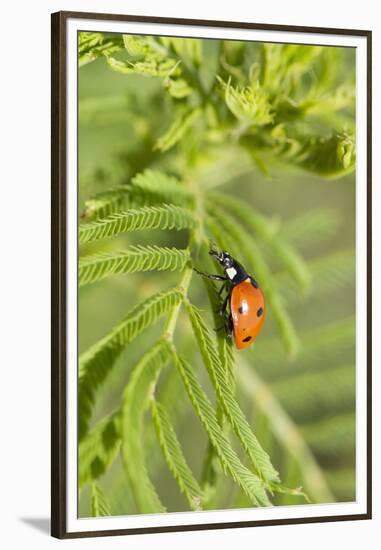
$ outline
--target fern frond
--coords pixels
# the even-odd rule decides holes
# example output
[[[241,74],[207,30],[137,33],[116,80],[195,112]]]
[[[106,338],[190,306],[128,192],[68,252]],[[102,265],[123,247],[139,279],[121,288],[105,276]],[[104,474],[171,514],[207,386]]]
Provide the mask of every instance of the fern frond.
[[[81,221],[94,220],[92,219],[103,218],[122,208],[127,208],[133,205],[132,204],[130,189],[128,186],[121,186],[99,193],[98,193],[91,198],[86,200],[85,203],[84,209],[81,215]]]
[[[123,45],[120,35],[116,34],[109,34],[94,32],[85,32],[83,31],[78,33],[78,58],[79,68],[86,64],[93,61],[101,56],[108,56],[114,54],[122,49]]]
[[[258,476],[268,484],[279,481],[279,476],[271,463],[269,456],[262,448],[252,431],[243,413],[236,400],[230,387],[226,383],[226,378],[227,374],[224,370],[219,358],[215,344],[209,331],[195,307],[186,301],[186,308],[189,315],[198,346],[222,409],[254,467]]]
[[[305,289],[309,288],[311,278],[306,264],[297,251],[287,241],[278,230],[279,224],[275,224],[264,216],[255,211],[255,209],[249,206],[239,199],[230,195],[215,192],[210,194],[212,203],[219,205],[234,215],[253,232],[253,236],[257,235],[267,243],[277,257],[282,261],[286,268],[292,275],[301,287]]]
[[[274,113],[271,105],[269,101],[268,95],[258,81],[252,82],[249,86],[243,87],[238,86],[234,87],[229,82],[225,83],[219,76],[218,79],[225,92],[225,101],[228,108],[239,121],[246,124],[256,126],[263,126],[272,122],[274,117]]]
[[[117,59],[109,55],[107,58],[107,62],[113,70],[122,74],[137,74],[145,76],[158,77],[168,77],[174,74],[178,74],[177,68],[178,62],[173,59],[167,59],[151,58],[147,60],[133,62],[129,61],[125,62]]]
[[[170,77],[164,81],[164,86],[172,97],[178,99],[182,99],[188,96],[193,93],[193,89],[187,81],[181,78],[170,78]]]
[[[185,267],[190,257],[188,249],[181,249],[153,246],[131,246],[129,250],[120,252],[100,254],[82,257],[79,261],[79,286],[96,282],[114,274],[127,273],[150,271],[161,271],[165,270],[174,271],[182,271]]]
[[[124,391],[122,409],[121,431],[122,437],[122,452],[123,464],[131,484],[139,511],[143,513],[156,513],[165,511],[165,507],[161,502],[149,477],[145,464],[145,455],[142,435],[143,431],[143,415],[148,405],[150,394],[153,390],[159,373],[169,360],[170,353],[165,342],[159,341],[156,345],[146,352],[134,368],[129,381]]]
[[[85,207],[80,219],[84,221],[104,218],[112,214],[126,209],[153,204],[171,203],[178,205],[185,205],[193,201],[193,197],[189,190],[178,180],[174,177],[159,171],[148,169],[143,172],[138,174],[131,180],[131,184],[127,185],[123,185],[97,194],[85,202]]]
[[[166,132],[158,139],[154,148],[164,152],[168,150],[178,143],[192,126],[202,113],[202,111],[199,107],[184,114],[182,113],[176,117],[172,124]]]
[[[326,178],[338,178],[354,170],[356,158],[356,149],[354,137],[352,134],[346,131],[336,132],[327,136],[316,136],[306,135],[299,133],[294,129],[287,130],[283,125],[277,132],[273,131],[273,136],[275,139],[275,155],[279,158]]]
[[[266,432],[271,431],[285,450],[288,456],[293,456],[300,469],[305,487],[310,497],[319,502],[332,502],[333,498],[320,467],[308,446],[300,430],[268,386],[254,370],[244,359],[240,357],[237,372],[237,381],[241,390],[251,402],[255,402],[256,406],[268,420],[266,424]],[[277,483],[273,488],[277,492],[282,490]]]
[[[107,498],[105,494],[101,488],[98,484],[94,482],[91,486],[91,497],[92,517],[112,516],[111,511],[110,505]]]
[[[89,223],[83,224],[79,226],[79,243],[85,243],[109,237],[113,237],[125,232],[138,231],[150,229],[173,229],[177,230],[188,229],[194,226],[194,218],[191,212],[181,207],[170,204],[164,204],[161,206],[149,206],[138,209],[133,209],[123,212],[114,214],[104,219]]]
[[[182,301],[182,293],[176,289],[154,295],[134,308],[124,319],[113,328],[111,332],[91,347],[79,357],[79,433],[80,439],[86,433],[94,402],[95,393],[105,380],[113,366],[125,347],[144,330],[154,324],[166,313]]]
[[[224,471],[229,472],[232,477],[239,485],[254,505],[260,504],[266,506],[271,505],[262,481],[259,477],[244,466],[231,446],[226,436],[219,425],[213,408],[209,400],[195,376],[192,368],[184,359],[173,352],[173,358],[193,406],[217,453]]]
[[[78,451],[78,484],[80,488],[86,484],[99,478],[106,470],[113,461],[120,447],[119,423],[119,416],[117,412],[101,420],[90,433],[80,441]]]
[[[220,212],[217,208],[209,209],[210,213],[212,217],[207,220],[207,224],[217,243],[221,242],[221,235],[223,236],[222,241],[229,244],[227,249],[234,252],[237,259],[245,258],[246,264],[251,268],[251,272],[265,292],[266,298],[273,315],[275,322],[284,345],[290,355],[295,355],[299,347],[299,340],[296,334],[292,321],[285,308],[281,297],[277,290],[276,285],[271,272],[265,260],[261,251],[254,240],[247,241],[247,236],[245,231],[239,223],[234,220],[225,212]]]
[[[132,178],[133,190],[134,193],[138,191],[153,196],[157,196],[163,202],[177,203],[176,204],[188,202],[193,199],[193,195],[190,191],[181,181],[174,177],[156,170],[148,169]]]
[[[164,406],[152,399],[151,404],[151,411],[158,439],[167,464],[175,479],[181,491],[187,499],[192,510],[198,510],[202,509],[203,493],[198,483],[188,465],[168,414]]]
[[[308,71],[315,67],[323,51],[322,46],[311,46],[288,44],[263,44],[261,48],[262,59],[261,60],[261,81],[266,90],[267,90],[277,98],[291,95],[294,90],[295,84],[302,85],[302,77],[306,75]]]
[[[226,335],[219,330],[221,322],[221,317],[218,313],[221,307],[221,297],[216,289],[216,285],[209,279],[203,278],[203,282],[207,290],[210,306],[213,313],[214,328],[216,332],[217,346],[219,357],[225,377],[225,382],[234,395],[235,387],[235,361],[232,341],[226,338]],[[210,440],[209,440],[202,468],[202,485],[207,496],[205,503],[209,507],[213,498],[218,490],[218,483],[220,480],[220,470],[219,466],[218,455]],[[221,405],[217,401],[216,415],[220,426],[227,431],[226,421]]]
[[[193,38],[171,37],[160,37],[160,41],[167,49],[171,49],[181,59],[185,59],[188,63],[190,62],[194,65],[199,66],[202,60],[202,42],[199,40],[194,40]]]
[[[295,420],[303,422],[311,422],[331,414],[335,410],[335,414],[355,409],[355,370],[354,366],[341,366],[322,372],[305,372],[300,375],[289,376],[285,379],[278,382],[272,385],[272,391]]]
[[[139,35],[123,34],[123,43],[126,50],[130,56],[135,57],[156,56],[157,52],[154,48],[154,44],[156,44],[155,38],[146,36]]]

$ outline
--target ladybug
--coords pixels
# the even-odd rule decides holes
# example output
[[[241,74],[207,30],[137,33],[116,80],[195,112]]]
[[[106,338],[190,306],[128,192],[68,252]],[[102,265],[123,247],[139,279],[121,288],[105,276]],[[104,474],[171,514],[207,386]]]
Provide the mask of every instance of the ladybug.
[[[235,346],[239,349],[243,349],[253,343],[261,330],[265,320],[266,310],[264,295],[255,279],[247,273],[243,266],[227,252],[223,251],[219,252],[212,249],[209,253],[222,267],[226,276],[207,274],[194,269],[199,274],[213,280],[224,282],[219,292],[220,295],[225,288],[228,291],[220,310],[220,314],[224,316],[229,302],[230,310],[226,319],[226,331],[228,336],[234,335]]]

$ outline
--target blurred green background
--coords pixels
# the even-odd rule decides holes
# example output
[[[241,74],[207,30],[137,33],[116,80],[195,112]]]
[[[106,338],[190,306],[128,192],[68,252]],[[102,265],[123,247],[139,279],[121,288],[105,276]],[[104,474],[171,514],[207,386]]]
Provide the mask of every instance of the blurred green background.
[[[284,349],[270,312],[258,341],[239,354],[243,364],[237,363],[237,398],[262,446],[266,449],[284,484],[290,487],[302,486],[313,502],[354,501],[355,496],[355,177],[353,169],[328,180],[315,170],[304,169],[291,157],[251,156],[248,147],[231,147],[231,135],[225,129],[227,122],[209,131],[208,138],[200,143],[197,131],[186,134],[168,152],[153,148],[158,138],[167,131],[179,103],[185,100],[168,95],[162,78],[113,71],[103,55],[79,68],[79,216],[86,208],[86,202],[97,194],[127,183],[137,174],[149,167],[182,177],[183,167],[195,163],[201,184],[241,199],[280,228],[280,233],[301,255],[311,274],[310,290],[302,290],[285,269],[282,262],[265,242],[259,242],[294,325],[300,344],[298,353],[291,355]],[[156,292],[170,288],[179,281],[177,272],[147,272],[115,275],[79,289],[79,352],[83,352],[110,331],[132,307]],[[196,478],[200,478],[208,440],[194,413],[176,373],[168,369],[160,381],[160,388],[189,464]],[[91,427],[118,407],[133,366],[159,335],[163,326],[163,321],[148,330],[126,348],[97,394]],[[155,438],[152,422],[147,416],[143,434],[149,471],[155,486],[170,512],[186,510],[188,506],[171,475]],[[244,62],[238,44],[217,59],[208,40],[202,43],[203,58],[198,70],[214,81],[215,72],[230,71],[231,78],[240,81],[239,71],[247,73],[251,57],[255,60],[261,45],[247,46]],[[121,235],[113,239],[82,246],[82,254],[123,249],[132,244],[155,244],[182,248],[187,246],[187,233],[155,230]],[[98,481],[110,503],[112,515],[138,513],[120,458],[116,457]],[[328,109],[310,124],[315,131],[336,130],[345,121],[349,128],[354,129],[353,103]],[[221,476],[213,506],[220,508],[246,507],[251,504],[229,478]],[[354,50],[331,48],[329,70],[335,73],[336,84],[344,74],[352,87],[355,64]],[[187,320],[182,312],[176,332],[176,341],[195,366],[200,364]],[[193,278],[190,292],[193,302],[201,306],[203,318],[212,326],[205,288],[199,278]],[[80,491],[80,517],[91,517],[90,485],[86,484]],[[304,498],[278,494],[272,499],[275,505],[305,504]],[[206,375],[199,365],[198,374],[210,398],[215,399]],[[226,107],[223,93],[218,92],[210,99],[213,106],[220,102]],[[315,71],[315,81],[323,80],[325,74]],[[116,52],[115,59],[123,59],[124,53]],[[199,155],[203,160],[199,164],[193,159]],[[257,236],[248,231],[248,241]]]

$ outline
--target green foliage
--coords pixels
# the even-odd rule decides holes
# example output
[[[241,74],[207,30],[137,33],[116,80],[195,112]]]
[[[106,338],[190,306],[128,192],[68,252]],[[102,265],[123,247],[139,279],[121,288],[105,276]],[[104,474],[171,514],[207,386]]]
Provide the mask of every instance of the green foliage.
[[[110,506],[107,498],[100,486],[96,483],[92,483],[91,488],[92,512],[92,517],[111,516],[111,511]]]
[[[79,227],[79,242],[84,243],[115,236],[125,232],[146,230],[147,229],[174,229],[178,230],[191,228],[194,224],[194,220],[190,212],[183,208],[168,204],[169,205],[144,207],[138,209],[131,209],[125,212],[110,215],[109,217],[95,222],[84,224]]]
[[[278,474],[274,469],[267,454],[262,449],[252,431],[238,404],[235,399],[230,387],[226,382],[226,373],[220,360],[212,336],[195,307],[188,303],[187,308],[198,345],[222,409],[253,465],[258,476],[269,484],[278,481]]]
[[[90,482],[94,481],[103,475],[114,459],[119,450],[120,445],[119,428],[119,420],[118,415],[114,413],[100,421],[95,428],[82,439],[79,444],[78,459],[79,468],[78,479],[78,483],[80,488]]]
[[[185,113],[186,114],[181,113],[174,121],[170,127],[165,134],[158,139],[155,148],[163,152],[167,151],[179,142],[186,134],[188,129],[191,128],[195,121],[201,113],[200,109],[196,109]]]
[[[252,504],[270,505],[271,504],[266,494],[262,481],[253,473],[242,464],[219,425],[216,415],[212,406],[201,386],[194,375],[191,366],[182,358],[175,354],[174,359],[177,368],[182,378],[189,397],[196,412],[200,420],[208,434],[209,438],[219,457],[223,469],[231,475],[250,499]]]
[[[129,477],[139,511],[147,513],[165,511],[165,507],[163,506],[149,477],[145,464],[145,454],[141,435],[143,427],[143,414],[148,405],[150,395],[153,391],[159,373],[168,360],[169,353],[162,341],[158,343],[144,355],[133,370],[130,380],[125,389],[123,398],[122,411],[122,455],[125,469]]]
[[[143,331],[155,323],[166,313],[181,302],[181,294],[178,290],[174,289],[153,296],[135,308],[103,338],[81,355],[79,359],[79,429],[80,439],[86,433],[94,402],[95,393],[105,380],[116,361],[126,346],[130,343]]]
[[[127,251],[109,253],[105,253],[82,257],[79,262],[79,285],[81,286],[98,281],[113,274],[141,272],[146,271],[160,271],[164,270],[177,271],[183,270],[189,259],[189,255],[187,250],[180,250],[172,248],[153,246],[133,246]]]
[[[172,491],[193,510],[331,501],[354,498],[354,340],[355,334],[353,290],[355,262],[352,234],[342,229],[351,217],[350,202],[342,207],[335,193],[346,186],[350,197],[355,166],[354,73],[350,53],[338,48],[80,32],[79,37],[79,65],[80,92],[91,69],[102,71],[102,86],[110,79],[113,87],[111,96],[91,89],[80,110],[80,191],[79,260],[80,330],[92,344],[79,358],[79,488],[91,485],[91,502],[86,505],[93,516],[106,515],[117,514],[181,511]],[[206,252],[213,243],[235,256],[258,281],[265,294],[268,315],[263,333],[249,349],[238,353],[222,328],[223,319],[218,312],[224,297],[215,283],[200,278],[193,269],[214,273],[218,269]],[[89,142],[91,170],[84,173],[82,154]],[[100,319],[104,337],[93,336],[91,330]],[[88,492],[82,490],[81,503],[85,508]],[[339,184],[323,181],[348,176]],[[177,491],[167,490],[167,475]]]
[[[229,109],[239,121],[249,126],[263,126],[273,122],[273,115],[271,106],[268,100],[268,96],[261,86],[258,81],[250,83],[252,84],[244,88],[237,87],[235,88],[231,86],[230,82],[224,83],[221,79],[220,81],[225,91],[225,101]]]
[[[157,402],[153,399],[151,403],[151,411],[159,442],[169,468],[177,482],[181,491],[186,497],[192,510],[200,510],[203,498],[202,491],[197,481],[194,477],[187,463],[168,414],[164,406]]]
[[[122,41],[120,35],[114,34],[109,34],[90,32],[78,32],[78,47],[79,65],[80,67],[96,59],[101,56],[109,56],[119,51],[122,46]]]
[[[110,190],[96,194],[94,197],[85,201],[85,208],[81,216],[82,220],[86,221],[94,219],[100,220],[114,213],[117,213],[128,208],[159,203],[175,204],[175,205],[189,202],[191,195],[180,183],[177,179],[161,172],[151,170],[147,170],[138,175],[131,181],[131,185],[126,185]]]

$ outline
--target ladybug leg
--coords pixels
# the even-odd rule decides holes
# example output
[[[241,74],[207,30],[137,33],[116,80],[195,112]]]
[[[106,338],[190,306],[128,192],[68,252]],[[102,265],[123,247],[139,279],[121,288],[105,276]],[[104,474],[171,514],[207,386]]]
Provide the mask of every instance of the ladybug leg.
[[[195,268],[193,268],[198,274],[212,280],[222,281],[226,281],[229,280],[225,277],[219,275],[209,274],[204,273],[200,271]]]
[[[226,283],[222,285],[221,286],[219,290],[218,293],[219,297],[220,296],[225,288],[226,288]]]
[[[229,337],[231,337],[233,333],[233,320],[231,315],[227,318],[225,327],[226,329],[226,335]]]
[[[230,293],[228,293],[223,302],[219,310],[218,311],[218,312],[222,317],[225,313],[226,309],[230,295]]]

